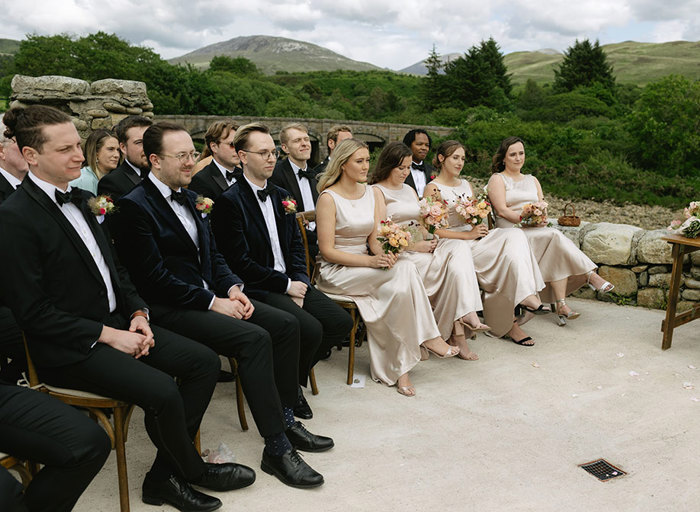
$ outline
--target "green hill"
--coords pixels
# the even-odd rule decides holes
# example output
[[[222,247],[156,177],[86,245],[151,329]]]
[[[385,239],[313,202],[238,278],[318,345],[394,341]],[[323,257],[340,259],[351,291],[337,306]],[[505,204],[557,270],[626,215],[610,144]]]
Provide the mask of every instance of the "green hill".
[[[20,41],[17,40],[0,38],[0,54],[15,54],[19,49]]]
[[[623,84],[634,84],[642,86],[671,74],[679,74],[693,80],[700,80],[700,42],[679,41],[663,43],[643,43],[628,41],[621,43],[602,45],[613,67],[617,82]],[[529,78],[540,84],[554,81],[554,68],[563,60],[563,55],[546,52],[515,52],[504,56],[505,63],[512,76],[513,85],[524,84]]]

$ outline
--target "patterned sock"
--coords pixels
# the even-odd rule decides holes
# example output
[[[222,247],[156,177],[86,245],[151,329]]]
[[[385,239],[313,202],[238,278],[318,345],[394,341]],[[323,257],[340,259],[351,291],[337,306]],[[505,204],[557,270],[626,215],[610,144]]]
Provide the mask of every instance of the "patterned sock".
[[[264,450],[270,455],[278,457],[283,455],[292,449],[293,447],[284,433],[280,433],[264,437],[265,442],[265,446]]]
[[[293,409],[289,407],[283,406],[283,412],[285,424],[285,428],[289,428],[293,426],[297,422],[294,418],[294,414]]]

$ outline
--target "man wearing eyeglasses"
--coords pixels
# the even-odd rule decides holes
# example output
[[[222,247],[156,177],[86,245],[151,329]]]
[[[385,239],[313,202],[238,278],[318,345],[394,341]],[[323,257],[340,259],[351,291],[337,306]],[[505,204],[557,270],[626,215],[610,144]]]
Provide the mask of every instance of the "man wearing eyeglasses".
[[[117,203],[118,211],[113,217],[112,225],[118,253],[138,289],[150,306],[152,318],[178,333],[189,333],[189,337],[208,346],[221,355],[237,358],[244,391],[257,426],[265,441],[262,467],[288,485],[305,488],[322,485],[323,477],[304,462],[295,450],[320,451],[334,446],[332,439],[312,434],[294,419],[292,408],[297,398],[299,343],[299,323],[293,315],[264,304],[249,300],[242,290],[243,280],[233,274],[217,249],[208,224],[207,210],[194,192],[182,188],[189,184],[197,155],[190,136],[181,125],[164,122],[153,125],[144,134],[144,149],[152,168],[148,177]]]
[[[239,125],[231,121],[216,121],[210,125],[205,135],[205,143],[213,157],[211,163],[194,175],[188,188],[205,197],[216,200],[220,194],[235,182],[242,172],[239,166],[240,160],[234,148],[233,140]]]

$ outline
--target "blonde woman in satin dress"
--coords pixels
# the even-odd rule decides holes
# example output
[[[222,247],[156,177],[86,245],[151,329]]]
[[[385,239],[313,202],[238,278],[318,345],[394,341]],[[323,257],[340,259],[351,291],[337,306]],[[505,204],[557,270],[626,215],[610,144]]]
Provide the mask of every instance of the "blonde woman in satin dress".
[[[478,360],[478,355],[469,349],[467,339],[475,332],[491,330],[489,326],[480,322],[476,312],[483,309],[470,249],[467,245],[455,240],[433,238],[432,240],[425,239],[428,234],[426,230],[413,228],[414,233],[423,235],[420,239],[414,240],[401,257],[408,259],[414,263],[419,272],[431,303],[441,336],[451,344],[460,348],[459,357],[468,360]],[[390,142],[381,153],[369,182],[381,193],[377,196],[381,218],[389,217],[398,224],[405,226],[411,224],[419,227],[420,209],[419,200],[415,191],[404,182],[411,171],[412,151],[403,142]]]
[[[459,354],[459,348],[448,345],[440,335],[427,294],[416,266],[402,255],[384,254],[376,237],[380,217],[374,190],[365,184],[369,167],[369,151],[367,145],[355,139],[346,139],[339,143],[326,170],[320,177],[318,185],[319,195],[316,208],[317,236],[322,259],[317,287],[322,292],[350,296],[355,302],[367,328],[372,378],[388,385],[397,385],[398,392],[406,396],[413,396],[417,393],[409,378],[409,371],[421,360],[421,346],[440,357],[451,357]],[[367,244],[372,252],[368,253]]]
[[[543,226],[522,228],[536,258],[546,286],[540,294],[543,301],[556,304],[556,312],[562,320],[579,318],[580,314],[572,310],[565,301],[565,297],[587,283],[595,290],[604,293],[610,292],[614,287],[595,272],[597,266],[562,233],[556,229]],[[519,138],[510,137],[503,140],[493,160],[491,177],[488,184],[489,196],[496,215],[496,226],[504,228],[513,228],[520,220],[520,212],[525,204],[544,200],[542,189],[538,180],[534,176],[521,173],[525,158],[524,142]]]
[[[426,187],[425,194],[447,201],[449,210],[449,228],[435,231],[442,238],[449,238],[464,241],[471,249],[476,275],[483,290],[484,318],[491,328],[491,335],[508,339],[522,346],[534,346],[534,340],[519,327],[534,314],[549,314],[549,309],[542,304],[537,294],[544,286],[541,274],[524,235],[516,230],[497,229],[490,231],[485,223],[476,226],[466,225],[465,220],[454,210],[459,197],[471,197],[474,193],[469,183],[460,176],[465,160],[465,148],[459,141],[444,141],[437,149],[433,163],[440,174]],[[514,315],[514,309],[519,305],[530,313],[517,320]]]

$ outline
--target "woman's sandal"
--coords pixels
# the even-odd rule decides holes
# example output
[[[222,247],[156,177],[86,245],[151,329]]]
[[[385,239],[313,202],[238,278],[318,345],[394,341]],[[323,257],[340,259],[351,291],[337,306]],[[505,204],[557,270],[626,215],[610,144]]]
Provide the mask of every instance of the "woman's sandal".
[[[470,324],[466,322],[461,318],[460,317],[457,321],[461,324],[467,329],[469,329],[472,333],[485,332],[490,331],[491,327],[487,325],[480,322],[478,327],[473,326]]]
[[[587,275],[587,283],[589,287],[593,290],[602,294],[606,294],[612,291],[615,287],[613,284],[607,281],[604,281],[600,288],[596,288],[594,285],[590,283],[590,277],[596,272],[589,272]]]
[[[541,305],[539,307],[535,309],[520,303],[520,307],[526,311],[535,315],[542,315],[551,313],[551,310],[543,304],[539,304]]]
[[[427,346],[424,348],[429,352],[442,359],[449,358],[459,355],[460,349],[454,346],[448,345],[448,350],[443,356],[436,351]],[[420,345],[422,347],[425,345]]]
[[[567,306],[565,299],[556,300],[556,313],[561,320],[571,320],[580,317],[580,313],[577,312],[570,309],[568,313],[562,313],[561,311],[563,307]]]
[[[531,347],[535,345],[534,341],[533,340],[530,336],[528,336],[519,340],[516,340],[509,335],[504,335],[503,338],[504,339],[511,341],[516,344],[526,347]],[[527,343],[531,341],[533,342],[531,343]]]

